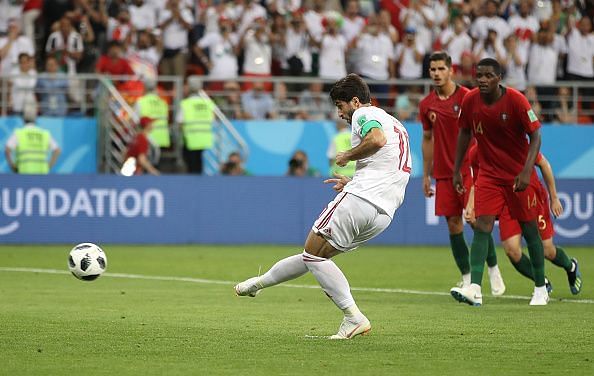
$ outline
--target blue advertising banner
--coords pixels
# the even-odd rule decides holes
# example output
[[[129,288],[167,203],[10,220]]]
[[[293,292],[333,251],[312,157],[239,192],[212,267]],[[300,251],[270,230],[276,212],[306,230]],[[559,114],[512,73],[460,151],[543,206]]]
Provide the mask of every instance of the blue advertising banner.
[[[97,121],[93,118],[71,118],[39,117],[36,122],[40,127],[49,131],[59,146],[63,150],[51,173],[65,174],[74,173],[95,173],[97,170]],[[3,150],[6,142],[15,129],[23,125],[23,120],[19,117],[0,117],[0,144]],[[0,173],[11,173],[3,152],[0,155]]]
[[[233,123],[249,145],[250,155],[246,166],[252,175],[269,176],[277,176],[286,174],[289,159],[295,150],[302,149],[308,154],[310,166],[319,171],[323,177],[329,175],[329,163],[326,154],[329,143],[336,133],[335,123],[331,121],[321,122],[294,121],[234,121]],[[594,178],[594,142],[594,127],[565,125],[561,126],[545,125],[542,129],[543,140],[541,149],[551,164],[558,178]],[[405,124],[410,136],[410,143],[413,160],[413,177],[422,176],[422,156],[421,152],[422,132],[422,127],[420,123],[410,122]]]
[[[76,243],[80,242],[113,243],[183,243],[234,244],[264,243],[273,244],[302,244],[314,221],[335,194],[320,178],[252,177],[143,176],[130,178],[115,176],[89,175],[64,175],[30,176],[4,175],[0,177],[0,243]],[[424,244],[445,245],[449,244],[445,220],[434,216],[434,203],[422,195],[421,179],[413,178],[409,184],[404,204],[398,210],[390,227],[371,243],[392,245],[405,244]],[[556,222],[556,244],[594,245],[594,180],[562,180],[558,181],[559,196],[566,210]]]

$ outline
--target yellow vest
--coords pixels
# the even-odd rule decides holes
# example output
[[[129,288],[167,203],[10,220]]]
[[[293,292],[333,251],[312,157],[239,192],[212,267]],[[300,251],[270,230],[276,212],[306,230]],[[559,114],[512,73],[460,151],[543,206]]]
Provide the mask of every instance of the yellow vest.
[[[351,134],[348,132],[340,132],[334,137],[334,141],[336,149],[336,153],[346,151],[351,149]],[[356,167],[356,161],[350,161],[344,167],[340,167],[334,162],[331,168],[331,176],[335,173],[345,176],[349,177],[353,177]]]
[[[40,128],[27,126],[16,130],[16,135],[18,144],[16,152],[17,156],[17,165],[18,173],[23,174],[49,174],[49,164],[47,156],[50,146],[50,135],[48,131]]]
[[[160,147],[170,147],[170,136],[168,124],[168,119],[169,111],[167,102],[166,102],[156,94],[152,93],[151,94],[147,94],[138,99],[139,110],[139,117],[149,117],[157,120],[152,123],[153,128],[148,136],[155,142],[154,143]]]
[[[191,96],[181,101],[181,108],[183,112],[183,120],[182,127],[185,145],[188,150],[203,150],[211,148],[213,144],[212,123],[214,119],[214,103],[210,100],[204,99],[197,96]]]

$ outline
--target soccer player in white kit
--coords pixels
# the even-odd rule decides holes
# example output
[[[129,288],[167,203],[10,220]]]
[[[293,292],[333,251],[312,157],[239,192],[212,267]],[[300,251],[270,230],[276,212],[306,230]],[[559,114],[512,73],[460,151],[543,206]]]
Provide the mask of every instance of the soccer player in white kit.
[[[310,271],[326,293],[345,315],[337,333],[329,338],[336,339],[348,339],[368,332],[372,329],[369,321],[358,308],[351,294],[349,284],[343,273],[331,259],[335,255],[348,252],[381,233],[390,223],[397,208],[402,204],[411,171],[411,160],[408,133],[401,123],[383,110],[370,104],[370,93],[367,85],[357,74],[350,74],[334,84],[329,94],[338,109],[339,116],[352,125],[351,149],[337,154],[336,163],[342,167],[350,161],[356,161],[356,172],[351,180],[342,176],[324,181],[335,184],[333,188],[340,193],[329,203],[314,224],[308,236],[302,253],[282,259],[263,275],[250,278],[236,285],[235,289],[236,295],[255,297],[260,290],[298,277]]]

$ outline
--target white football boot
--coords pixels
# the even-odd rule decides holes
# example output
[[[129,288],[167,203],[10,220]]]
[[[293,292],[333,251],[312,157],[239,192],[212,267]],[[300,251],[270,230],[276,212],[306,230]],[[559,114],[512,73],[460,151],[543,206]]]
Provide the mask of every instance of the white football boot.
[[[494,296],[499,296],[503,295],[506,289],[502,276],[498,268],[494,267],[495,268],[488,268],[490,284],[491,288],[491,294]]]
[[[370,322],[365,316],[361,315],[361,317],[357,319],[350,317],[345,316],[340,326],[337,334],[331,336],[330,339],[350,339],[358,335],[364,335],[370,332],[371,328]]]
[[[259,283],[259,277],[253,277],[239,283],[234,287],[236,295],[240,296],[244,296],[255,297],[260,291],[262,287]]]
[[[461,287],[455,287],[450,290],[451,296],[459,302],[466,303],[472,306],[482,306],[482,299],[481,286],[477,284],[470,284],[469,286],[460,288]]]
[[[545,286],[541,287],[535,287],[533,295],[529,305],[534,306],[542,306],[547,305],[549,300],[549,296]]]

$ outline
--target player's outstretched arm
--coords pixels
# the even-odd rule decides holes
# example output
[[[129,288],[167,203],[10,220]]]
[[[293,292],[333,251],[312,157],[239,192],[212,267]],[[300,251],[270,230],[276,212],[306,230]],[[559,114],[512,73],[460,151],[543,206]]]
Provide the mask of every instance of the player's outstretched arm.
[[[553,213],[555,217],[559,217],[563,212],[563,207],[558,197],[554,175],[552,167],[546,158],[543,155],[541,159],[537,164],[541,172],[549,193],[550,201],[550,208]]]
[[[341,167],[343,167],[350,161],[354,161],[368,157],[374,154],[385,145],[387,141],[383,132],[380,128],[372,128],[362,140],[360,144],[354,148],[351,149],[344,152],[341,152],[336,155],[336,164]]]
[[[469,145],[471,138],[471,133],[470,129],[466,128],[460,128],[459,131],[456,149],[455,163],[454,167],[453,176],[453,183],[455,188],[458,193],[464,193],[464,187],[462,181],[462,177],[460,171],[461,165]]]
[[[530,144],[528,153],[523,170],[515,179],[514,185],[513,187],[514,191],[524,191],[528,186],[530,182],[530,178],[533,170],[536,158],[540,150],[541,142],[541,136],[540,129],[536,129],[531,133],[529,135]]]

